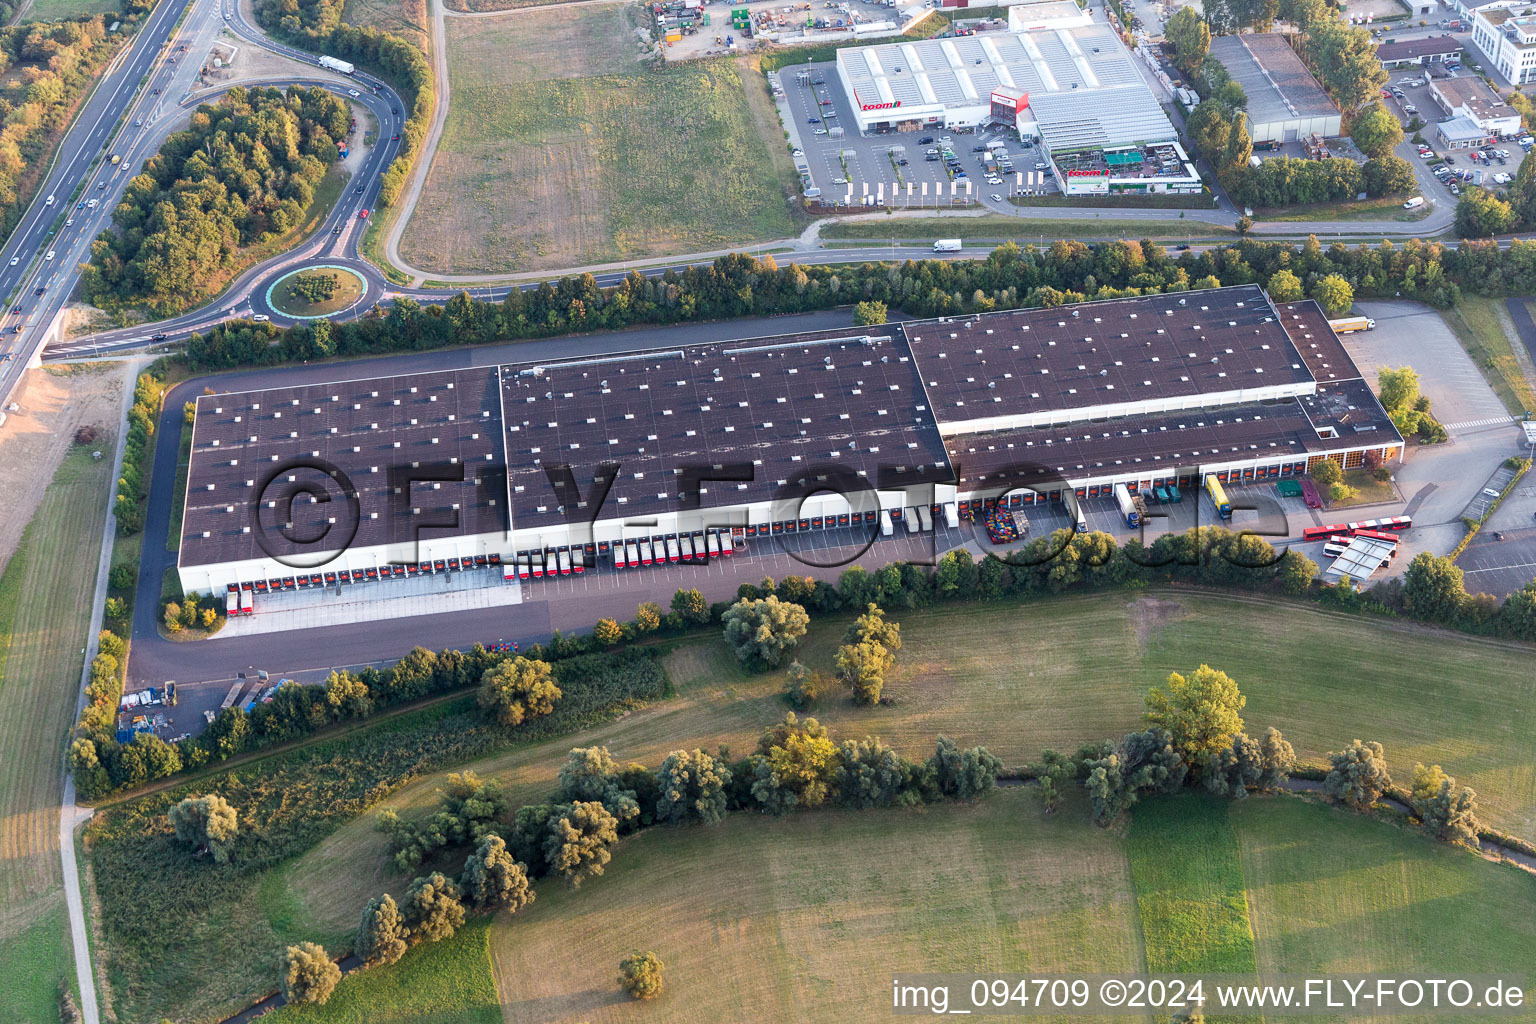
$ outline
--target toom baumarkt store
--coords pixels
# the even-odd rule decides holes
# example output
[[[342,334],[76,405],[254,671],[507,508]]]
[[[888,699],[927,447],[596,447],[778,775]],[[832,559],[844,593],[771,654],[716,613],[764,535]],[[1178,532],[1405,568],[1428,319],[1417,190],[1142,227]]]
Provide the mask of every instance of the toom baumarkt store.
[[[1042,19],[1036,8],[1013,8],[1029,15],[1013,20],[1029,30],[839,50],[838,72],[854,105],[854,116],[861,132],[912,131],[935,128],[964,131],[984,125],[999,126],[1039,145],[1063,194],[1074,195],[1202,191],[1202,181],[1177,141],[1175,130],[1115,32],[1068,3],[1070,12]]]

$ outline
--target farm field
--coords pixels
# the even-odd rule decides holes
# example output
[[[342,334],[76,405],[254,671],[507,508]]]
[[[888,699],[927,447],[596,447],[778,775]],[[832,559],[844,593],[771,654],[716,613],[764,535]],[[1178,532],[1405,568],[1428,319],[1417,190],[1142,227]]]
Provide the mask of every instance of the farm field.
[[[786,236],[793,230],[773,160],[746,91],[763,88],[736,59],[720,59],[668,66],[641,64],[628,10],[621,6],[596,5],[487,18],[449,18],[446,29],[452,99],[441,139],[400,252],[415,267],[439,273],[516,272],[711,249]]]
[[[1010,765],[1025,763],[1047,747],[1070,751],[1083,741],[1119,735],[1139,726],[1146,689],[1204,661],[1233,675],[1249,701],[1243,715],[1251,735],[1273,725],[1285,732],[1301,758],[1317,761],[1357,737],[1383,742],[1393,773],[1406,782],[1416,761],[1439,764],[1478,793],[1480,814],[1491,823],[1525,837],[1536,837],[1536,753],[1528,650],[1289,604],[1183,594],[1144,596],[1113,593],[1030,604],[1001,604],[980,614],[974,604],[892,614],[902,625],[903,647],[885,690],[891,706],[857,708],[840,693],[825,697],[810,712],[840,737],[878,735],[909,757],[927,757],[938,733],[967,746],[982,743]],[[738,753],[748,751],[763,727],[784,715],[782,673],[751,675],[740,669],[721,641],[710,639],[682,643],[665,660],[678,697],[577,736],[524,747],[473,764],[480,775],[503,780],[515,805],[545,797],[570,746],[606,744],[616,759],[656,766],[672,749],[726,745]],[[311,927],[325,932],[353,927],[356,912],[375,893],[410,881],[394,870],[372,812],[344,825],[298,861],[288,876]],[[434,813],[444,772],[405,786],[381,804],[409,817]],[[829,669],[844,621],[815,620],[797,655],[808,666]],[[1389,669],[1380,655],[1393,651]],[[1474,658],[1480,671],[1464,671]]]
[[[57,1021],[57,985],[74,978],[59,857],[59,815],[64,741],[74,717],[82,662],[80,651],[88,629],[112,466],[111,458],[92,460],[89,448],[74,448],[65,456],[0,580],[0,694],[8,713],[0,719],[0,893],[0,978],[0,1021]],[[98,442],[110,452],[110,437]]]
[[[342,15],[343,21],[349,24],[366,27],[373,27],[398,34],[410,41],[427,54],[431,54],[431,35],[430,18],[425,0],[347,0]]]
[[[436,1024],[500,1024],[502,1016],[490,966],[490,919],[473,918],[450,939],[414,948],[391,969],[368,971],[343,982],[325,1006],[286,1006],[262,1018],[264,1024],[416,1024],[424,1020]]]
[[[18,20],[23,23],[38,22],[49,22],[75,17],[119,10],[120,5],[110,0],[32,0],[31,4]]]

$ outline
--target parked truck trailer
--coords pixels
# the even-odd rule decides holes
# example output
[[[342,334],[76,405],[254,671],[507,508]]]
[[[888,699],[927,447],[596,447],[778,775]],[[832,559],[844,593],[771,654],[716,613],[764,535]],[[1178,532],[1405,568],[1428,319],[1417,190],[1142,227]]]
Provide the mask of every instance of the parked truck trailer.
[[[1372,329],[1376,326],[1373,318],[1358,316],[1328,321],[1330,326],[1336,334],[1350,333]]]
[[[1134,528],[1140,525],[1140,515],[1125,484],[1121,483],[1114,485],[1113,492],[1121,514],[1124,518],[1125,522],[1128,527]]]
[[[1205,487],[1221,518],[1230,520],[1232,516],[1232,506],[1221,483],[1214,474],[1207,474],[1205,478]]]

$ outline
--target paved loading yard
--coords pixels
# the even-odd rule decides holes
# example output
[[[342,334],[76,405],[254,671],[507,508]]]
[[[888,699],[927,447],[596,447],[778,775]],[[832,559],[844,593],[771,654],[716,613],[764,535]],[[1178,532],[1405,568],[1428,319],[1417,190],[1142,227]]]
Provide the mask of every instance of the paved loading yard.
[[[973,186],[973,200],[995,191],[1005,195],[1012,189],[1013,176],[1005,174],[1003,186],[988,185],[976,146],[1003,136],[996,132],[963,132],[934,127],[920,131],[861,136],[851,116],[852,102],[843,88],[834,61],[787,66],[778,72],[789,113],[791,140],[806,153],[797,163],[806,167],[814,185],[822,190],[822,199],[829,202],[845,197],[847,185],[835,184],[839,178],[854,183],[854,203],[863,195],[863,183],[868,183],[871,196],[881,182],[889,194],[892,184],[915,182],[913,206],[922,205],[922,184],[928,183],[927,205],[934,206],[940,185],[946,194],[943,204],[948,206],[950,178],[942,161],[927,161],[924,150],[940,148],[940,139],[947,136]],[[1025,148],[1010,132],[1007,140],[1015,171],[1033,171],[1039,151]],[[846,136],[833,139],[831,130],[843,126]],[[828,131],[828,135],[815,135],[817,128]],[[798,81],[802,71],[808,76],[805,82]],[[892,164],[903,157],[908,165]],[[964,196],[963,184],[957,195]]]

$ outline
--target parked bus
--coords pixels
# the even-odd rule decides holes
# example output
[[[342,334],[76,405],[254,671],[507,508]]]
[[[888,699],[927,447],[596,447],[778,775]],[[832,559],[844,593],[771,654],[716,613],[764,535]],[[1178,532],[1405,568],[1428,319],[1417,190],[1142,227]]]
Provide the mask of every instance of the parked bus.
[[[1205,487],[1221,518],[1229,520],[1232,516],[1232,507],[1223,487],[1220,482],[1214,474],[1207,474],[1205,478]]]
[[[1350,532],[1350,528],[1345,524],[1335,524],[1333,525],[1306,528],[1303,532],[1303,539],[1307,541],[1325,540],[1336,535],[1347,536]]]

